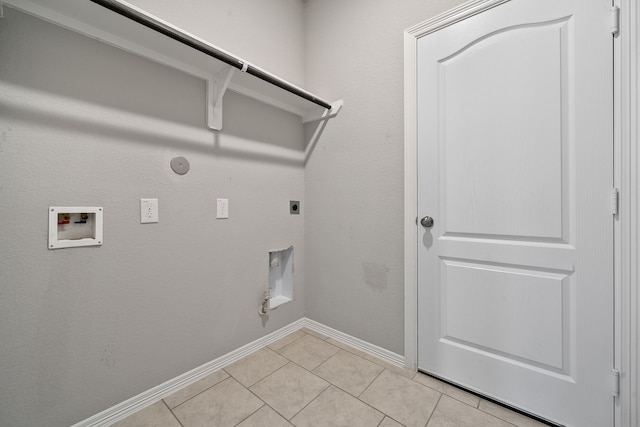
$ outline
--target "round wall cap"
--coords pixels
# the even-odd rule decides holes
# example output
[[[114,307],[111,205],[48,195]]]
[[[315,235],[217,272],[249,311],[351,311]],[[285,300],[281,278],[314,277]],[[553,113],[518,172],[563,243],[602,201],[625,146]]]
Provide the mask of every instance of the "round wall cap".
[[[186,174],[189,170],[190,167],[187,159],[183,157],[176,157],[171,160],[170,165],[173,171],[177,174],[182,175]]]

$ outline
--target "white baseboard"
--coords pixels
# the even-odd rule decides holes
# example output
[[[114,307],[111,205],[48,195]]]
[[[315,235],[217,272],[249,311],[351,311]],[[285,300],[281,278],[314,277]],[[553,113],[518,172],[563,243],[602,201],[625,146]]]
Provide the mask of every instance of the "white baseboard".
[[[395,353],[339,331],[307,318],[303,318],[304,326],[311,330],[322,334],[355,348],[356,349],[377,357],[396,366],[404,368],[405,366],[405,357]]]
[[[404,357],[399,355],[306,318],[302,318],[282,328],[181,375],[129,399],[78,423],[70,427],[105,427],[117,422],[177,391],[233,363],[238,360],[251,354],[291,333],[305,327],[372,355],[397,366],[404,366]]]

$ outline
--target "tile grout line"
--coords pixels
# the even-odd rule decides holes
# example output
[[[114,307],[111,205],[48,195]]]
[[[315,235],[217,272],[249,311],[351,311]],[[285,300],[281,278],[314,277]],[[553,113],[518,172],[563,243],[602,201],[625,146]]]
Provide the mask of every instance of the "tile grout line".
[[[288,419],[286,419],[284,415],[279,412],[274,408],[267,403],[265,403],[265,406],[269,407],[271,409],[283,419],[288,423],[288,424],[293,425]]]
[[[292,424],[294,424],[290,422],[299,414],[319,397],[327,391],[333,384],[327,381],[325,381],[328,385],[315,397],[308,403],[305,405],[297,412],[290,418],[286,420]]]
[[[515,427],[519,427],[518,425],[514,424],[509,421],[505,420],[501,417],[497,415],[493,414],[490,413],[480,408],[481,401],[485,399],[480,398],[478,405],[478,410],[488,415],[492,416],[505,422],[514,426]]]
[[[480,409],[479,407],[477,408],[467,404],[445,393],[441,393],[441,395],[435,408],[434,409],[434,413],[443,396],[447,396],[450,399],[454,400],[459,403],[469,406],[475,409],[484,414],[501,421],[514,427],[523,427],[510,422],[498,416],[485,411]],[[430,420],[433,413],[432,414],[429,419]],[[428,424],[424,427],[428,427]],[[429,386],[424,386],[427,387]]]
[[[178,418],[168,406],[164,399],[161,399],[161,400],[164,405],[169,411],[173,417],[178,423],[181,427],[185,427],[184,426],[180,420]]]
[[[387,417],[404,426],[406,425],[402,423],[389,414],[375,407],[364,401],[360,398],[382,374],[386,371],[392,374],[397,375],[401,377],[406,378],[390,369],[383,367],[382,371],[378,374],[374,380],[367,386],[357,398],[360,401],[377,411],[384,414]],[[433,391],[439,394],[438,401],[435,406],[429,417],[425,426],[426,427],[436,409],[438,404],[444,393],[433,389],[410,378],[407,378],[408,380],[413,382],[417,385],[421,386],[425,388]]]
[[[234,364],[246,359],[246,358],[250,357],[255,354],[266,349],[272,352],[277,356],[287,361],[281,366],[249,385],[246,385],[242,382],[229,371],[228,371],[226,367],[222,369],[232,378],[233,378],[244,387],[248,389],[277,371],[289,363],[290,361],[289,359],[280,354],[276,351],[265,346],[251,355],[247,356],[246,357],[234,363]]]
[[[250,386],[246,386],[243,384],[229,372],[223,368],[223,369],[229,376],[235,380],[247,391],[261,402],[264,404],[257,409],[257,410],[250,414],[238,423],[237,422],[236,426],[240,424],[264,407],[268,407],[284,419],[290,424],[290,419],[287,419],[286,416],[271,406],[249,388],[252,387],[264,380],[270,377],[290,364],[293,364],[301,368],[306,370],[305,368],[299,365],[281,353],[280,351],[301,339],[306,335],[310,335],[300,329],[297,329],[304,334],[303,335],[286,344],[286,345],[276,350],[267,345],[261,348],[260,350],[267,348],[288,362],[251,384]],[[327,381],[328,385],[320,394],[321,394],[332,384]],[[291,418],[295,417],[296,413]],[[303,407],[298,413],[303,409]]]
[[[483,399],[479,398],[478,404],[475,406],[461,400],[443,391],[441,391],[430,386],[422,383],[414,379],[416,377],[422,373],[418,372],[417,372],[415,376],[413,377],[412,381],[425,387],[429,388],[429,389],[439,393],[442,395],[446,395],[446,396],[466,405],[485,413],[489,415],[493,415],[479,408],[480,402]],[[441,382],[446,385],[447,383]],[[461,389],[460,389],[462,391],[466,391]]]
[[[515,424],[511,422],[506,420],[499,416],[495,414],[490,413],[480,408],[480,404],[483,399],[480,399],[480,400],[478,404],[478,410],[485,414],[493,417],[502,421],[515,427],[522,427],[518,424]],[[526,417],[529,419],[532,419],[528,417]]]
[[[252,387],[263,381],[268,378],[275,374],[277,372],[283,369],[287,366],[292,363],[295,364],[292,360],[287,359],[288,363],[280,367],[267,375],[252,385],[250,387]],[[249,387],[246,387],[249,391],[251,391]],[[256,397],[258,397],[257,394]]]
[[[289,422],[315,401],[332,386],[344,392],[353,397],[358,401],[382,415],[382,419],[378,425],[383,422],[385,418],[389,418],[397,422],[393,417],[379,409],[360,399],[360,398],[380,376],[386,370],[393,374],[403,376],[390,369],[364,357],[363,355],[353,353],[345,349],[327,342],[328,344],[338,348],[338,351],[316,366],[314,370],[318,368],[332,358],[342,350],[347,352],[361,359],[372,363],[381,368],[381,370],[376,376],[358,396],[355,396],[340,387],[325,379],[305,367],[300,365],[280,352],[281,351],[308,335],[325,342],[331,337],[321,338],[305,331],[301,330],[303,334],[278,350],[275,350],[266,345],[261,349],[266,348],[287,360],[287,363],[265,376],[248,387],[243,384],[229,372],[224,368],[220,368],[228,375],[225,379],[200,392],[176,406],[175,409],[199,395],[212,388],[230,379],[237,381],[242,387],[258,399],[263,405],[236,424],[236,427],[265,406],[270,408]],[[288,419],[252,391],[250,387],[255,385],[269,377],[291,363],[295,365],[327,383],[327,385],[321,392],[305,405],[301,409]],[[417,384],[439,393],[438,401],[427,421],[427,425],[444,393],[413,380],[418,373],[416,372],[414,376],[408,379]],[[169,409],[174,417],[178,419],[171,409]],[[163,398],[163,404],[168,407]],[[342,344],[351,348],[349,345]]]
[[[258,410],[265,406],[266,406],[270,408],[276,413],[288,422],[284,414],[282,414],[274,408],[271,406],[259,396],[247,387],[244,388],[251,393],[254,396],[260,400],[264,404]],[[288,365],[289,364],[287,364],[273,372],[272,374],[267,375],[264,379]],[[261,380],[257,382],[256,383],[256,384],[261,381],[263,381]],[[254,413],[257,412],[256,410]]]
[[[440,393],[440,395],[436,404],[433,410],[429,416],[426,423],[424,427],[428,427],[428,425],[430,422],[432,418],[434,413],[436,412],[437,408],[441,401],[444,394],[442,393]]]
[[[401,423],[393,417],[380,409],[377,408],[373,406],[367,402],[359,398],[371,387],[371,386],[382,374],[387,369],[383,368],[377,375],[358,396],[355,397],[356,399],[371,408],[383,414],[383,418],[380,422],[384,421],[384,418],[387,417],[399,423],[403,426],[405,425]]]
[[[479,398],[477,406],[474,406],[460,400],[446,393],[441,393],[461,403],[465,404],[474,408],[485,414],[509,424],[515,427],[523,427],[523,424],[515,424],[498,415],[485,410],[480,407],[483,401],[489,403],[496,405],[510,413],[523,417],[527,420],[537,423],[541,426],[546,426],[548,425],[538,420],[533,416],[526,415],[528,413],[519,412],[516,410],[511,409],[507,406],[502,405],[493,402],[487,398],[483,397],[483,395],[469,391],[463,387],[455,385],[454,383],[449,383],[434,376],[417,371],[414,378],[421,374],[428,376],[444,384]],[[432,388],[431,387],[424,385],[427,387]],[[561,425],[556,427],[562,427]],[[435,391],[439,391],[434,389]]]
[[[384,370],[384,368],[380,367],[382,370],[378,373],[374,379],[367,384],[363,391],[356,395],[355,395],[341,387],[340,385],[336,384],[314,372],[315,370],[319,368],[334,357],[334,355],[328,359],[317,367],[311,373],[320,378],[328,382],[340,390],[344,392],[358,400],[360,400],[359,397],[378,377]],[[367,402],[362,402],[365,403]]]
[[[248,386],[247,388],[224,368],[221,368],[218,370],[210,373],[209,375],[213,375],[217,372],[223,371],[227,376],[227,377],[190,397],[172,408],[170,408],[166,402],[164,397],[160,399],[163,403],[169,410],[177,420],[177,417],[173,411],[179,407],[190,401],[196,397],[211,389],[212,388],[217,386],[231,378],[238,382],[242,386],[248,390]],[[290,360],[276,350],[268,347],[273,344],[266,345],[259,348],[256,352],[265,348],[270,348],[268,349],[272,351],[284,358],[290,362]],[[298,331],[302,332],[303,336],[297,338],[283,347],[282,348],[294,343],[300,339],[305,335],[310,335],[298,328]],[[274,373],[278,370],[282,368],[281,367],[258,381],[251,385],[254,385],[258,382]],[[174,391],[177,392],[190,386],[185,387]],[[238,360],[242,360],[251,355],[251,354]],[[179,424],[184,427],[180,422],[178,419]],[[282,339],[288,336],[287,334],[286,336],[281,338]],[[257,395],[256,397],[262,401]],[[207,378],[203,377],[202,379]],[[189,385],[196,384],[194,383]],[[287,365],[285,364],[283,367]]]
[[[290,425],[294,424],[290,421],[298,416],[321,396],[326,393],[333,386],[335,389],[347,394],[377,413],[382,415],[382,418],[377,425],[378,427],[383,423],[386,418],[398,423],[403,426],[406,426],[397,420],[392,416],[361,399],[361,398],[384,373],[386,370],[391,374],[408,379],[412,383],[423,387],[428,390],[438,393],[439,397],[424,426],[427,427],[432,420],[436,411],[443,400],[443,396],[465,405],[474,409],[485,415],[501,421],[510,426],[517,427],[522,427],[520,421],[516,424],[503,418],[502,416],[491,413],[486,410],[480,408],[483,401],[481,397],[475,406],[434,388],[421,382],[416,380],[421,372],[415,372],[409,377],[400,372],[396,372],[392,367],[396,367],[384,360],[365,352],[363,352],[347,344],[336,340],[341,345],[336,345],[327,340],[334,338],[316,332],[310,333],[300,328],[293,332],[300,331],[301,335],[277,350],[269,346],[278,342],[277,341],[268,345],[264,345],[252,353],[253,354],[266,348],[274,354],[282,358],[286,363],[246,387],[224,367],[208,374],[213,375],[217,372],[222,371],[226,376],[225,378],[197,393],[175,406],[173,409],[169,408],[168,404],[165,400],[166,396],[160,399],[165,407],[169,410],[172,416],[181,427],[185,426],[173,411],[205,392],[228,381],[237,382],[244,390],[248,392],[263,404],[254,411],[235,424],[236,427],[244,422],[266,406],[284,419]],[[291,364],[309,373],[319,380],[324,381],[327,385],[314,397],[289,418],[282,414],[270,405],[249,388],[252,387],[272,376],[289,365]],[[348,391],[319,375],[313,372],[337,356],[341,351],[377,366],[381,370],[375,376],[358,395],[353,395]],[[282,351],[305,337],[306,335],[310,336],[333,347],[337,348],[337,351],[332,354],[311,369],[306,368],[283,354]],[[251,353],[229,365],[230,366],[251,356]],[[287,336],[280,338],[284,340]],[[372,356],[368,359],[366,356]]]
[[[308,372],[318,378],[328,383],[328,386],[324,389],[313,399],[287,421],[291,420],[300,413],[328,389],[333,386],[353,397],[358,401],[370,408],[383,415],[381,422],[383,421],[385,417],[388,417],[396,421],[396,420],[384,412],[363,401],[359,398],[375,381],[387,368],[384,367],[366,359],[360,355],[354,354],[355,356],[360,358],[363,360],[371,362],[382,369],[376,376],[358,396],[354,396],[345,390],[344,390],[338,386],[314,373],[313,371],[306,368],[289,359],[285,355],[278,353],[283,357],[284,357],[292,363]],[[338,348],[339,350],[314,368],[314,370],[332,358],[342,350],[347,351],[337,346],[333,346]],[[332,346],[334,345],[330,343],[326,343]],[[312,334],[306,334],[313,336]]]
[[[520,425],[514,424],[510,421],[506,420],[499,416],[486,411],[480,408],[481,398],[480,398],[476,407],[460,400],[455,397],[426,385],[414,380],[413,381],[420,385],[436,392],[440,393],[440,398],[439,396],[438,402],[434,408],[434,412],[443,396],[446,396],[451,399],[457,402],[465,405],[475,409],[487,415],[504,422],[514,427],[521,427]],[[432,412],[429,419],[430,419],[433,414]],[[419,371],[416,376],[420,374]]]
[[[284,419],[291,424],[290,421],[292,419],[307,406],[328,388],[333,384],[321,378],[309,371],[305,368],[292,361],[284,356],[281,356],[288,360],[288,363],[277,369],[254,384],[255,385],[283,369],[290,364],[295,365],[317,377],[321,379],[328,384],[315,398],[292,416],[288,419],[285,415],[281,413],[276,409],[272,407],[259,396],[253,392],[253,391],[246,387],[245,388],[257,398],[272,409],[279,415]],[[241,384],[243,387],[245,386]]]
[[[173,407],[173,409],[169,408],[173,412],[174,408],[175,409],[190,401],[196,397],[213,388],[217,386],[230,379],[234,379],[235,380],[224,368],[221,368],[221,369],[212,373],[211,375],[217,372],[224,371],[227,375],[227,377],[205,389],[190,397],[184,401]],[[168,405],[164,399],[164,398],[160,399],[162,400],[168,408]],[[178,390],[179,391],[183,389]]]
[[[364,404],[369,407],[382,414],[383,414],[383,418],[380,422],[381,424],[384,419],[386,417],[387,417],[399,423],[403,426],[405,425],[401,423],[390,415],[380,409],[377,408],[373,406],[367,402],[360,399],[360,395],[361,397],[365,392],[379,377],[386,369],[387,368],[383,368],[383,369],[369,385],[361,392],[359,396],[355,397],[356,399]]]
[[[300,329],[297,330],[301,332],[302,332],[303,336],[301,336],[288,343],[280,348],[276,350],[276,349],[271,348],[271,346],[279,341],[279,340],[273,343],[266,346],[264,347],[268,347],[271,350],[279,354],[280,350],[296,342],[302,338],[304,337],[304,335],[310,335]],[[286,337],[286,336],[282,338],[281,339],[287,338]]]
[[[383,368],[369,384],[365,388],[357,397],[360,401],[361,400],[360,398],[382,374],[386,369],[387,368]]]
[[[279,415],[285,420],[289,423],[289,420],[275,408],[270,405],[266,402],[259,396],[252,391],[249,387],[245,387],[244,385],[240,384],[250,393],[253,395],[264,404],[260,408],[267,406],[272,409],[275,413]],[[294,363],[288,359],[286,359],[290,362],[283,365],[260,380],[255,382],[251,387],[268,378],[280,370],[289,365],[289,363]]]
[[[264,404],[251,413],[234,425],[236,427],[242,423],[256,413],[266,406],[266,403],[261,399],[257,398]],[[245,388],[246,390],[250,392],[246,387]]]

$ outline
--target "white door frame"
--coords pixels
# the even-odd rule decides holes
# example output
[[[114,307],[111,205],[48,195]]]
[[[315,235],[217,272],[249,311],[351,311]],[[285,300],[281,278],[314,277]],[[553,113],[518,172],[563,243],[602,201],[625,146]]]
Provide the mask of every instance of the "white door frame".
[[[615,222],[615,335],[616,339],[615,358],[616,368],[622,372],[620,383],[621,391],[620,398],[616,400],[616,427],[631,427],[640,425],[639,381],[640,357],[640,298],[638,261],[640,254],[640,154],[638,147],[640,103],[640,7],[635,0],[613,0],[620,9],[620,33],[614,40],[614,110],[615,185],[620,189],[620,210]],[[430,33],[510,0],[472,0],[404,31],[404,70],[405,120],[404,241],[405,323],[405,367],[417,370],[418,315],[417,298],[418,287],[417,272],[417,190],[417,86],[416,63],[418,39]]]

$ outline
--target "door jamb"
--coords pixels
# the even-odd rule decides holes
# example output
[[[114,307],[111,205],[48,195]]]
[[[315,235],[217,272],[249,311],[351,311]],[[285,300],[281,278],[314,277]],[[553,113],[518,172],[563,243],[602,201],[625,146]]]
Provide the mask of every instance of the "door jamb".
[[[639,208],[640,196],[640,151],[638,147],[640,64],[640,8],[635,0],[614,0],[613,4],[620,8],[620,34],[614,38],[614,172],[614,185],[620,189],[620,210],[614,221],[615,255],[614,263],[615,273],[615,367],[620,370],[620,398],[615,400],[615,427],[628,427],[640,425],[640,404],[638,400],[640,357],[640,292],[638,292],[638,262],[640,254],[640,212]]]

